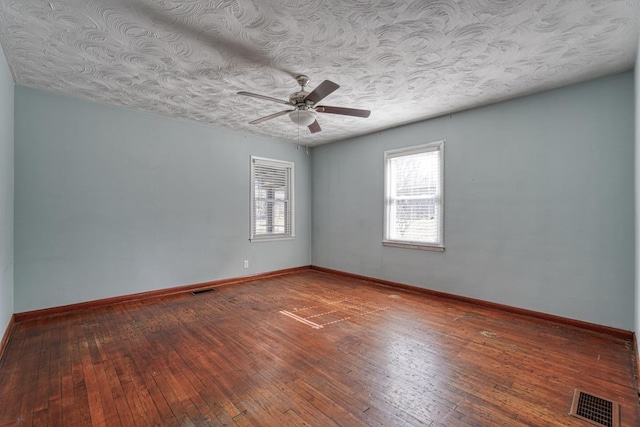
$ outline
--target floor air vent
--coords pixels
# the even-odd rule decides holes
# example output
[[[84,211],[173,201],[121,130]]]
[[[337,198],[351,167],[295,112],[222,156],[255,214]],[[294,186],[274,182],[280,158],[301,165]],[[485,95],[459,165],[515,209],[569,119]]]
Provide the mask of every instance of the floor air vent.
[[[575,389],[572,403],[569,414],[597,426],[620,427],[620,404],[603,398],[586,393],[578,389]]]
[[[207,289],[202,289],[196,290],[191,292],[192,295],[198,295],[211,292],[215,292],[217,290],[214,288],[205,288]]]

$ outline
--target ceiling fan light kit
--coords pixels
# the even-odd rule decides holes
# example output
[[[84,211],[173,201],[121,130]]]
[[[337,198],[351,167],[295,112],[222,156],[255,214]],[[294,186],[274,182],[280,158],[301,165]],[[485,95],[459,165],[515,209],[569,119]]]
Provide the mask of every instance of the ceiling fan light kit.
[[[302,88],[289,96],[289,101],[285,101],[267,96],[243,91],[237,93],[238,95],[247,96],[268,101],[275,102],[291,106],[294,110],[285,110],[248,122],[251,124],[258,124],[285,114],[288,114],[291,121],[299,126],[307,126],[311,133],[316,133],[322,130],[317,121],[317,113],[326,113],[366,118],[370,116],[370,111],[359,109],[341,107],[321,106],[316,104],[330,94],[339,88],[339,85],[326,79],[310,93],[304,90],[309,81],[308,77],[304,75],[299,75],[295,79]]]
[[[308,126],[312,124],[316,119],[317,114],[314,110],[308,110],[298,109],[290,112],[289,115],[291,121],[299,126]]]

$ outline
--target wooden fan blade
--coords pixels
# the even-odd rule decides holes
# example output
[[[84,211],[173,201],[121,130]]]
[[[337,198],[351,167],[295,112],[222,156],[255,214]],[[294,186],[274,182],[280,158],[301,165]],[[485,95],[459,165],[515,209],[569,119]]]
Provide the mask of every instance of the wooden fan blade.
[[[340,86],[337,84],[328,80],[325,80],[317,87],[310,93],[305,97],[305,101],[310,101],[314,104],[318,102],[339,88]]]
[[[236,94],[240,95],[252,97],[265,100],[279,103],[287,105],[294,105],[287,101],[286,101],[271,97],[268,96],[251,93],[249,92],[241,91]]]
[[[250,122],[248,123],[251,124],[258,124],[271,119],[281,116],[295,110],[285,110],[257,119]]]
[[[370,116],[371,112],[370,110],[366,110],[349,108],[342,107],[326,106],[317,106],[315,109],[316,112],[323,113],[328,113],[335,114],[352,116],[366,118]]]
[[[308,128],[312,134],[315,133],[319,132],[322,130],[317,120],[308,126]]]

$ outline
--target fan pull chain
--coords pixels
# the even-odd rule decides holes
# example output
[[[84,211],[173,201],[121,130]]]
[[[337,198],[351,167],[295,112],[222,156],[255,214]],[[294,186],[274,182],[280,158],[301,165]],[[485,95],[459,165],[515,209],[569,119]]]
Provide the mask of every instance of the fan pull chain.
[[[298,147],[300,147],[300,122],[298,122]],[[297,113],[300,114],[299,112]],[[299,111],[301,110],[297,110]]]

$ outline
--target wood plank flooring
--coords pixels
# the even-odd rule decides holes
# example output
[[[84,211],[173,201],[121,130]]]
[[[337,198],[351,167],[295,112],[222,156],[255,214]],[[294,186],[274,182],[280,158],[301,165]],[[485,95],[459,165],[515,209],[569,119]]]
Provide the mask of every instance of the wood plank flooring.
[[[567,415],[574,387],[622,403],[622,426],[640,426],[631,343],[587,331],[471,305],[372,285],[366,282],[315,271],[311,271],[221,287],[217,291],[194,296],[188,293],[112,305],[54,318],[18,323],[10,340],[0,370],[0,426],[314,426],[585,426],[584,422]]]

